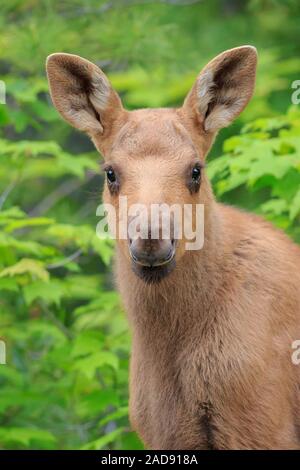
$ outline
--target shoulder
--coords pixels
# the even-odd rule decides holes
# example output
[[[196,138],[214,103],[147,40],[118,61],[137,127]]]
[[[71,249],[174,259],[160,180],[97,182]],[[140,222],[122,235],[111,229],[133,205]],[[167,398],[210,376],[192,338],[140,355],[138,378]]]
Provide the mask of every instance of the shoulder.
[[[288,282],[294,275],[294,280],[300,281],[300,247],[295,243],[282,231],[261,217],[229,206],[218,204],[218,209],[219,215],[222,225],[224,237],[224,248],[228,256],[235,265],[263,279],[273,280],[279,282]]]

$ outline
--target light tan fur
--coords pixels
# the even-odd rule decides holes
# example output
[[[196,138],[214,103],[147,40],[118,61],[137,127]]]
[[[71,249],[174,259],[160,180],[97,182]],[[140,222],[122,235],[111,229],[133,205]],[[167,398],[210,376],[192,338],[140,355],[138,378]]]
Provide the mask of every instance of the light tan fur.
[[[188,165],[198,160],[203,162],[219,128],[230,123],[244,108],[252,95],[255,79],[256,51],[250,45],[224,52],[206,66],[180,109],[166,109],[126,111],[104,75],[96,66],[76,56],[55,53],[48,60],[48,74],[53,101],[59,111],[71,124],[88,132],[96,146],[120,176],[120,195],[127,195],[129,203],[203,203],[205,207],[205,240],[203,250],[185,251],[184,240],[179,241],[176,251],[176,268],[157,284],[147,284],[132,271],[127,241],[117,240],[116,271],[117,282],[128,316],[133,335],[130,374],[130,416],[133,427],[150,449],[300,449],[300,381],[299,368],[291,363],[292,342],[300,337],[300,249],[281,232],[260,218],[216,202],[204,170],[200,190],[192,195],[187,189],[184,176]],[[105,187],[104,200],[118,206],[118,197]]]

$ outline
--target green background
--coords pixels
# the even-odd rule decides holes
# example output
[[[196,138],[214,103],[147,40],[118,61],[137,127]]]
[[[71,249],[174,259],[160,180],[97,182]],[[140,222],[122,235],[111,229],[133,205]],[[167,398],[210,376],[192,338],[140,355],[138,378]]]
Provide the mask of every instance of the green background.
[[[121,1],[96,0],[12,0],[1,3],[0,20],[0,78],[6,85],[6,104],[0,104],[0,335],[7,347],[7,365],[0,365],[0,449],[140,449],[142,445],[128,424],[128,366],[130,338],[125,316],[113,286],[112,263],[113,246],[111,241],[98,239],[95,234],[97,206],[101,200],[103,177],[100,170],[100,158],[87,138],[64,123],[50,102],[44,67],[46,55],[60,51],[79,54],[98,64],[107,73],[127,108],[180,105],[201,67],[222,50],[245,44],[255,45],[259,53],[258,75],[255,96],[242,116],[229,128],[221,132],[211,153],[207,169],[218,199],[264,215],[300,242],[300,106],[291,104],[292,82],[300,78],[300,5],[298,0],[238,0],[162,1],[125,0]]]

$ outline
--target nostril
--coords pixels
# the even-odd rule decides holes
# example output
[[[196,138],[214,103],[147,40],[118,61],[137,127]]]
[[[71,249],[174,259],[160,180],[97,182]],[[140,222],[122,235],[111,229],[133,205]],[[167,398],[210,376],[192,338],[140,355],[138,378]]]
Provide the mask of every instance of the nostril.
[[[173,239],[156,241],[152,240],[152,243],[146,240],[141,240],[129,239],[129,252],[131,257],[134,262],[140,265],[150,267],[155,267],[164,265],[170,262],[174,258],[175,252],[175,245],[176,241],[175,238]]]
[[[153,255],[146,252],[145,251],[135,250],[134,247],[130,247],[129,252],[131,257],[134,262],[143,266],[151,267],[154,263],[154,259]]]

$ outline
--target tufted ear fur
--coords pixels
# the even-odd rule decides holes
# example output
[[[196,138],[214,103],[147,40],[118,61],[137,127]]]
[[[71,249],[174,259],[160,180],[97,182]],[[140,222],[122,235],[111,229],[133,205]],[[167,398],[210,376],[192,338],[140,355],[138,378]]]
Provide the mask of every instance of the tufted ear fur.
[[[106,75],[95,65],[85,59],[75,55],[63,53],[56,53],[48,56],[46,66],[51,95],[54,105],[66,121],[76,128],[86,132],[92,137],[100,134],[104,134],[111,127],[113,122],[123,110],[121,101],[118,95],[113,89]]]
[[[223,52],[206,65],[197,78],[195,84],[186,98],[183,107],[187,111],[190,116],[196,117],[200,125],[208,132],[214,132],[229,125],[243,110],[252,96],[255,84],[257,57],[257,52],[255,48],[251,46],[242,46]]]

